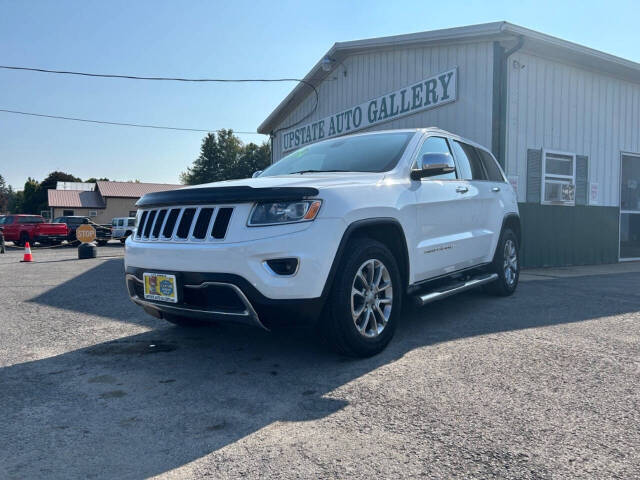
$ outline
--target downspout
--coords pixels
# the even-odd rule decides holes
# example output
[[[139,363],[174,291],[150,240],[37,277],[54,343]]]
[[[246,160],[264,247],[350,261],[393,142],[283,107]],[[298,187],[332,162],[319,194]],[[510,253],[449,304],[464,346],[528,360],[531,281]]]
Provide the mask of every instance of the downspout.
[[[520,35],[515,46],[505,52],[499,42],[494,42],[494,63],[493,120],[492,149],[502,168],[506,170],[506,153],[507,123],[506,119],[508,96],[507,92],[508,84],[508,60],[511,55],[521,49],[524,43],[524,36]]]
[[[271,147],[270,149],[271,163],[273,166],[274,160],[274,140],[276,136],[274,132],[275,131],[271,131],[269,135],[270,139],[270,143]]]

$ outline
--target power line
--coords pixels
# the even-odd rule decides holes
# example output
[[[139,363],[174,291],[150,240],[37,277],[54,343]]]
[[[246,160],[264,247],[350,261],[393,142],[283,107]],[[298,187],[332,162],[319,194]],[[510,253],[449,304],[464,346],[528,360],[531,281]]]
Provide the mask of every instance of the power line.
[[[29,112],[18,111],[5,109],[0,109],[0,112],[22,115],[48,118],[55,119],[90,123],[133,127],[158,129],[182,131],[203,132],[207,133],[214,132],[220,132],[222,129],[211,129],[213,130],[203,129],[187,128],[166,126],[145,124],[118,122],[107,121],[61,116],[53,115]],[[256,132],[240,131],[234,131],[234,133],[243,134],[264,135]]]
[[[261,83],[280,82],[299,82],[311,88],[315,95],[315,103],[311,111],[296,122],[290,125],[277,129],[274,133],[294,127],[311,116],[317,109],[319,102],[319,95],[315,86],[310,82],[302,79],[288,78],[264,79],[266,78],[242,79],[204,78],[168,77],[142,76],[133,75],[111,74],[96,73],[73,71],[47,69],[32,67],[12,66],[0,65],[0,69],[23,71],[28,71],[42,73],[70,75],[91,77],[154,81],[170,81],[185,82],[208,83],[214,82],[219,83],[242,83],[257,82]]]

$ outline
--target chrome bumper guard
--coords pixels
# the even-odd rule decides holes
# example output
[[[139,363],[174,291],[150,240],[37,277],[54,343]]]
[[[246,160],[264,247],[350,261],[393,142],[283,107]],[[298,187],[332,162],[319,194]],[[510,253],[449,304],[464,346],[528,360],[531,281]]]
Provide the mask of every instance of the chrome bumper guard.
[[[231,288],[238,296],[244,306],[244,311],[238,312],[232,312],[217,310],[207,310],[181,307],[170,304],[151,302],[139,297],[136,292],[129,289],[127,281],[127,288],[131,300],[140,306],[162,312],[202,319],[218,320],[255,326],[268,331],[270,330],[261,322],[257,313],[246,296],[239,287],[231,283],[217,282],[206,282],[196,285],[185,284],[182,288],[199,289],[209,286],[220,286]],[[135,281],[142,284],[144,281],[131,274],[126,274],[126,279]]]

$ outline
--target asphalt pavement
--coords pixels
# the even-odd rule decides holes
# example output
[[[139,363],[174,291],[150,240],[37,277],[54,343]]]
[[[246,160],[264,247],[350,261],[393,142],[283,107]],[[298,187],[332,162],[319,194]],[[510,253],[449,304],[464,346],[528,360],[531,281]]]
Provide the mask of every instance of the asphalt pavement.
[[[384,353],[366,360],[353,360],[333,354],[303,331],[272,334],[240,325],[184,330],[147,315],[126,298],[121,245],[113,243],[99,249],[98,259],[77,260],[76,248],[32,249],[36,263],[21,264],[22,250],[10,248],[0,261],[0,478],[233,478],[511,478],[515,479],[640,478],[640,264],[601,267],[528,271],[513,297],[494,299],[477,290],[406,312],[391,344]]]

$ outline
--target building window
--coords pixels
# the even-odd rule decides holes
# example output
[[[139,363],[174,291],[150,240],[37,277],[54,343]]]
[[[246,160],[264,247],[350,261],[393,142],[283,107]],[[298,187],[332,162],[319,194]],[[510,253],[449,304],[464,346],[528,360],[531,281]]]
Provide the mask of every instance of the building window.
[[[135,210],[131,211],[129,211],[129,215],[127,216],[132,217],[136,217],[137,211]]]
[[[66,210],[63,210],[62,216],[74,216],[74,210],[70,210],[64,209]]]
[[[543,154],[542,175],[542,204],[575,205],[576,165],[576,155],[572,153],[544,150]]]
[[[91,210],[88,212],[88,216],[91,217],[96,217],[97,215],[97,211],[95,210]]]

